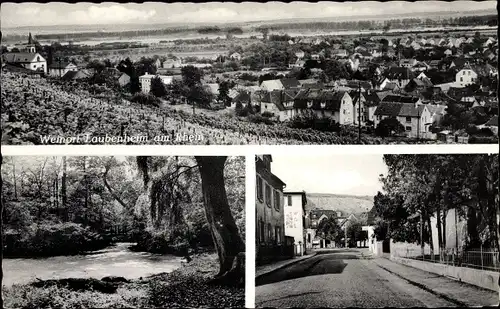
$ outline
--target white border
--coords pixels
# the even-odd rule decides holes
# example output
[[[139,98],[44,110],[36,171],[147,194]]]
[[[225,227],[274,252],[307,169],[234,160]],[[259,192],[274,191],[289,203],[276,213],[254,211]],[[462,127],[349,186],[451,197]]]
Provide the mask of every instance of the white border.
[[[314,155],[347,154],[415,154],[444,153],[448,154],[459,153],[499,153],[499,144],[441,144],[439,145],[275,145],[271,146],[263,145],[246,145],[218,146],[214,145],[204,146],[133,145],[60,145],[28,146],[2,146],[2,156],[23,156],[27,155],[40,156],[125,156],[136,156],[140,155],[157,156],[163,156],[176,155],[180,156],[205,155],[217,155],[238,156],[262,154],[281,155],[286,155],[290,154],[307,156]]]
[[[256,178],[255,155],[251,154],[246,156],[245,161],[246,159],[246,191],[245,195],[246,199],[246,211],[245,209],[246,223],[245,231],[246,239],[245,238],[246,245],[246,254],[245,258],[246,262],[245,275],[245,308],[255,308],[255,228],[255,194]]]

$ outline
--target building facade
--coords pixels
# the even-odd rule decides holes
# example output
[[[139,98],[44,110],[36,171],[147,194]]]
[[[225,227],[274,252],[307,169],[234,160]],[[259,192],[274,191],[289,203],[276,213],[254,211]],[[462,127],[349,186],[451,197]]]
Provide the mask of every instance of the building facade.
[[[303,255],[305,251],[306,246],[305,239],[305,218],[306,210],[305,208],[307,203],[306,192],[284,192],[284,198],[285,236],[294,237],[295,253],[297,255]]]
[[[149,93],[151,89],[151,80],[156,77],[159,77],[165,85],[167,85],[171,84],[173,80],[173,76],[157,75],[152,75],[148,73],[144,75],[139,77],[139,80],[141,87],[142,92],[147,93]]]
[[[293,246],[291,246],[292,252],[286,252],[285,233],[285,218],[283,206],[283,190],[286,184],[271,172],[271,167],[272,157],[269,155],[256,156],[256,223],[257,227],[256,232],[256,260],[259,265],[269,261],[282,259],[293,255]]]

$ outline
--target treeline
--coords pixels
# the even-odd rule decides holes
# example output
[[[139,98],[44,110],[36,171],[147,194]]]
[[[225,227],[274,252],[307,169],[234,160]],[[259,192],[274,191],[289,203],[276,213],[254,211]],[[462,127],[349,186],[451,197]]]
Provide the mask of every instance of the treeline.
[[[375,233],[379,240],[390,238],[398,242],[420,243],[423,252],[424,244],[429,244],[431,251],[434,251],[431,218],[436,218],[437,234],[437,242],[441,252],[445,252],[447,236],[446,219],[450,210],[457,210],[457,220],[465,220],[467,224],[465,242],[457,245],[465,250],[477,249],[481,247],[499,250],[499,239],[497,219],[498,213],[499,183],[499,170],[498,155],[480,154],[458,155],[384,155],[384,161],[388,168],[388,172],[381,180],[383,184],[383,192],[379,192],[374,199],[374,207],[377,218]]]
[[[164,253],[183,254],[192,249],[213,250],[214,246],[209,225],[205,215],[200,175],[194,158],[164,157],[155,157],[144,159],[133,157],[6,157],[2,166],[3,186],[2,190],[4,241],[3,252],[5,256],[45,256],[78,254],[87,251],[101,249],[116,241],[128,241],[137,242],[136,250]],[[244,161],[242,157],[228,159],[224,168],[227,199],[240,235],[244,235],[244,173]],[[141,160],[147,160],[146,168]]]
[[[361,30],[390,29],[390,28],[403,29],[415,26],[493,26],[497,25],[497,15],[485,15],[483,16],[469,16],[453,17],[441,19],[423,18],[413,18],[393,19],[380,21],[372,20],[347,21],[337,22],[322,22],[288,23],[275,23],[256,28],[257,31],[261,31],[266,28],[273,31],[297,29],[346,30]]]

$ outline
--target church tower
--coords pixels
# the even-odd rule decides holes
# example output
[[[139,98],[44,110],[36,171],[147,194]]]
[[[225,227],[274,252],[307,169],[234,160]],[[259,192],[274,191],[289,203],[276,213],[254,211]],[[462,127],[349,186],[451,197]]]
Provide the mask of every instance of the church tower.
[[[29,33],[28,44],[26,46],[26,52],[31,53],[36,53],[36,50],[34,40],[33,40],[31,32]]]

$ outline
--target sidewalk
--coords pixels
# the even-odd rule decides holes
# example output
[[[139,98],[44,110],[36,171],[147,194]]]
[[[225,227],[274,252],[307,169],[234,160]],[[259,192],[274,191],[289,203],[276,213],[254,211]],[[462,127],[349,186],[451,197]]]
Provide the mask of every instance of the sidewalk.
[[[311,252],[311,253],[303,256],[295,257],[291,259],[284,260],[273,263],[260,266],[257,266],[255,272],[255,276],[256,278],[274,271],[283,268],[287,266],[307,259],[312,257],[316,255],[316,252]]]
[[[406,280],[412,284],[441,297],[458,305],[467,307],[472,306],[477,306],[478,304],[499,305],[498,293],[461,282],[428,272],[411,267],[403,265],[385,258],[377,258],[372,260],[375,263],[380,267],[393,274]]]

